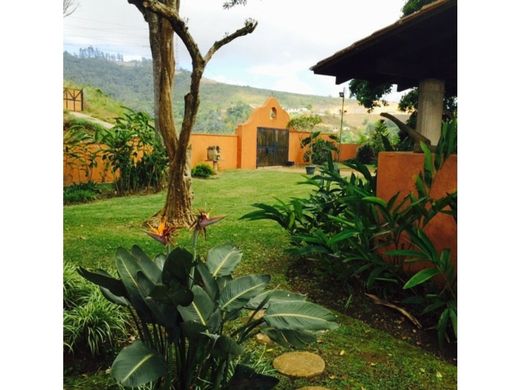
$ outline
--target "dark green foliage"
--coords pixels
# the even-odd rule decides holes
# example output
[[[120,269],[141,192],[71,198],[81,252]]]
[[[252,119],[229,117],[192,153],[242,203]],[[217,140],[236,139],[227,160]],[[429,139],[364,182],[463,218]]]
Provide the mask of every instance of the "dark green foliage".
[[[367,143],[360,146],[357,151],[356,157],[356,161],[357,161],[363,164],[375,164],[376,160],[376,154],[373,147],[369,144]]]
[[[395,150],[397,141],[394,133],[391,133],[384,120],[379,120],[374,127],[368,129],[368,137],[364,144],[358,149],[357,153],[356,160],[364,164],[377,164],[377,158],[380,151],[391,151]]]
[[[83,357],[87,355],[95,356],[107,354],[118,342],[122,340],[126,332],[128,316],[122,309],[107,301],[99,290],[79,276],[76,271],[76,267],[66,263],[64,267],[63,296],[64,346],[65,352],[76,356]]]
[[[436,174],[450,154],[456,152],[456,121],[451,121],[444,124],[435,158],[425,144],[421,144],[424,154],[424,166],[416,181],[417,195],[411,193],[400,199],[397,193],[388,202],[376,196],[376,177],[372,175],[365,165],[357,162],[346,162],[348,166],[359,173],[346,178],[339,175],[330,156],[327,164],[322,167],[320,174],[308,179],[306,183],[315,186],[315,190],[308,199],[292,199],[290,203],[279,202],[275,205],[253,204],[259,209],[242,217],[251,220],[272,219],[290,232],[293,252],[303,257],[317,260],[316,264],[322,272],[339,279],[349,286],[353,283],[360,284],[363,289],[412,305],[414,312],[429,321],[435,321],[440,341],[456,336],[456,277],[448,249],[437,251],[425,233],[426,226],[439,213],[452,215],[456,221],[456,192],[435,200],[429,195]],[[403,272],[403,264],[417,261],[427,262],[430,267],[410,277]],[[433,282],[435,276],[441,282],[440,287]]]
[[[95,142],[103,144],[108,147],[98,152],[107,163],[114,174],[119,174],[118,178],[114,184],[116,191],[120,194],[148,189],[159,191],[162,187],[165,176],[168,160],[161,138],[150,123],[151,119],[146,113],[134,111],[126,107],[126,113],[116,119],[116,125],[111,129],[104,129],[95,135]]]
[[[104,296],[110,301],[126,307],[132,312],[139,339],[119,353],[112,366],[112,374],[119,383],[126,386],[138,386],[152,383],[151,388],[208,389],[247,388],[271,389],[277,383],[277,379],[259,374],[250,368],[236,365],[243,350],[242,343],[253,335],[259,326],[274,331],[290,332],[289,345],[298,346],[314,341],[313,332],[337,328],[332,312],[317,305],[305,301],[305,297],[278,290],[264,290],[271,278],[267,275],[248,275],[233,279],[232,274],[243,255],[236,249],[228,244],[209,250],[206,261],[181,248],[176,248],[168,253],[151,259],[136,245],[129,251],[118,248],[116,260],[117,278],[102,271],[91,272],[81,268],[79,272],[83,277],[99,286]],[[233,325],[232,321],[238,318],[243,310],[253,311],[244,322]],[[260,309],[266,309],[262,319],[252,319]],[[197,235],[193,235],[195,248]]]
[[[382,105],[380,104],[386,105],[386,101],[382,100],[382,97],[387,94],[391,92],[391,84],[375,84],[371,82],[357,79],[352,79],[349,84],[350,96],[356,98],[361,105],[368,109],[368,113],[372,111],[374,107],[378,107]]]
[[[75,184],[65,187],[63,193],[63,200],[64,204],[86,203],[91,201],[96,200],[101,191],[94,182],[86,182],[88,183]]]
[[[192,169],[191,174],[193,177],[206,178],[216,174],[214,170],[207,164],[203,163],[199,163],[201,164],[198,164]]]
[[[335,136],[329,136],[330,140],[325,140],[319,136],[322,134],[318,131],[316,131],[311,133],[308,137],[303,138],[301,141],[301,148],[306,149],[304,153],[304,161],[314,164],[320,165],[325,163],[327,159],[327,156],[333,152],[339,152],[336,144],[338,140]]]
[[[322,122],[322,118],[317,115],[301,115],[303,116],[298,116],[290,120],[287,125],[288,128],[294,128],[300,131],[312,131],[314,127]]]
[[[433,2],[434,0],[407,0],[406,4],[403,6],[402,11],[402,16],[406,16],[413,13],[414,12],[420,10],[423,6]]]

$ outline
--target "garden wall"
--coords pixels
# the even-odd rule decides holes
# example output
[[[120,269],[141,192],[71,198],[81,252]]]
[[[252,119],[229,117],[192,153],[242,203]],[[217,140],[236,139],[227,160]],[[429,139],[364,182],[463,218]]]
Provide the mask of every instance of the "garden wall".
[[[378,159],[377,192],[377,196],[383,199],[388,200],[399,191],[400,193],[399,199],[402,199],[411,192],[415,193],[415,181],[418,175],[423,169],[424,155],[420,153],[406,152],[380,152]],[[456,267],[457,255],[457,225],[451,216],[443,214],[437,214],[426,227],[425,231],[438,251],[449,247],[452,255],[452,262]],[[437,199],[457,190],[457,155],[451,155],[446,161],[435,177],[431,191],[432,198]],[[423,265],[416,263],[410,269],[411,273],[418,271]]]
[[[238,139],[237,135],[221,135],[199,134],[192,134],[190,138],[190,143],[192,147],[191,156],[191,161],[192,167],[200,163],[205,163],[212,166],[212,162],[207,160],[207,148],[210,146],[219,146],[221,151],[221,159],[218,165],[218,170],[232,169],[237,168],[237,145]]]
[[[90,160],[86,157],[89,155],[100,151],[103,149],[103,145],[89,145],[87,148],[88,152],[85,152],[82,147],[77,147],[73,152],[76,154],[77,158],[71,158],[64,155],[63,158],[63,169],[64,173],[63,180],[64,181],[63,185],[67,186],[72,184],[85,183],[89,181],[93,181],[97,183],[109,183],[113,182],[115,177],[112,173],[110,169],[105,170],[105,163],[100,156],[96,158],[95,166],[89,169]]]
[[[253,111],[247,121],[239,125],[234,134],[192,134],[190,138],[191,149],[191,162],[192,166],[202,163],[206,163],[212,166],[212,162],[207,160],[207,147],[212,146],[219,146],[221,150],[221,160],[218,165],[219,170],[242,168],[247,169],[256,169],[257,157],[257,127],[286,129],[290,118],[288,113],[283,109],[275,98],[269,97],[264,104]],[[87,182],[89,178],[85,174],[85,164],[78,160],[74,161],[68,160],[64,156],[64,185]],[[311,134],[307,132],[289,129],[289,142],[288,161],[293,161],[296,165],[305,163],[303,158],[304,152],[300,146],[301,140]],[[104,162],[97,158],[97,167],[92,168],[91,177],[94,182],[112,182],[114,178],[109,170],[105,171]],[[340,155],[341,161],[355,157],[358,145],[342,144]],[[329,139],[329,135],[324,134],[322,138]],[[99,144],[96,148],[102,148]]]

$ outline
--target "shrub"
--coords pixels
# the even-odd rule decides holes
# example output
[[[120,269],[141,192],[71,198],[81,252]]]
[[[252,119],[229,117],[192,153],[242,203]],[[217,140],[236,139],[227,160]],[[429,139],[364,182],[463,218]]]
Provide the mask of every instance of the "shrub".
[[[89,202],[95,200],[100,192],[101,192],[94,182],[88,182],[87,183],[75,184],[68,186],[64,188],[63,196],[63,200],[64,204],[84,203]]]
[[[191,174],[193,177],[206,178],[216,174],[214,170],[207,164],[203,163],[199,163],[201,164],[198,164],[192,169]]]
[[[121,340],[125,334],[129,316],[116,305],[107,301],[99,290],[78,275],[76,267],[69,263],[64,263],[63,295],[64,347],[66,352],[79,356],[97,356],[105,354]]]
[[[96,134],[96,141],[108,147],[98,152],[114,174],[118,173],[118,178],[115,182],[114,186],[118,194],[122,194],[150,189],[157,191],[162,189],[168,161],[165,148],[159,135],[150,123],[151,119],[149,115],[143,112],[137,112],[125,107],[126,112],[120,117],[116,118],[116,125],[111,129],[104,129]]]
[[[440,343],[456,335],[457,315],[456,276],[449,249],[437,251],[424,231],[429,222],[439,213],[451,215],[456,222],[457,196],[456,192],[435,200],[429,195],[436,174],[450,154],[456,152],[456,121],[444,123],[435,158],[425,144],[421,145],[424,155],[424,166],[416,181],[416,194],[411,193],[398,202],[398,193],[387,201],[376,197],[376,179],[365,165],[352,161],[345,164],[359,173],[349,177],[341,177],[335,169],[330,154],[328,164],[321,169],[321,173],[306,181],[316,187],[308,199],[293,199],[288,203],[279,202],[275,205],[253,204],[258,209],[242,217],[249,220],[264,219],[274,220],[290,232],[294,254],[315,259],[321,270],[347,284],[358,283],[363,288],[412,306],[415,312],[427,320],[435,322]],[[404,262],[426,262],[429,267],[421,270],[411,277],[403,272]],[[439,280],[440,286],[432,282],[435,276]]]
[[[316,340],[315,332],[335,328],[334,315],[329,311],[305,300],[305,296],[280,290],[265,290],[270,280],[269,275],[249,275],[233,278],[232,273],[242,259],[242,253],[229,244],[210,249],[205,260],[194,254],[198,235],[206,226],[220,219],[210,219],[202,212],[194,226],[193,253],[179,247],[151,259],[136,245],[130,250],[118,249],[116,260],[117,278],[105,272],[80,269],[81,275],[104,289],[106,298],[115,303],[129,307],[136,314],[134,320],[140,338],[122,350],[115,359],[110,372],[122,386],[134,387],[153,382],[156,388],[200,388],[209,389],[254,388],[271,389],[279,381],[275,378],[257,373],[250,367],[238,363],[243,350],[242,344],[261,327],[275,342],[300,348]],[[231,326],[233,320],[240,317],[243,311],[249,311],[246,322]],[[262,309],[266,310],[262,318],[253,318]],[[263,383],[262,387],[257,387],[259,381]]]
[[[305,150],[303,158],[305,162],[310,162],[310,164],[316,164],[320,165],[325,163],[327,159],[328,154],[339,151],[336,145],[337,139],[335,136],[329,136],[330,140],[325,140],[320,137],[321,131],[314,131],[309,136],[302,139],[300,144],[301,148]]]
[[[364,144],[358,148],[356,156],[356,160],[361,163],[364,164],[374,164],[376,160],[376,155],[374,150],[372,146],[368,144]]]

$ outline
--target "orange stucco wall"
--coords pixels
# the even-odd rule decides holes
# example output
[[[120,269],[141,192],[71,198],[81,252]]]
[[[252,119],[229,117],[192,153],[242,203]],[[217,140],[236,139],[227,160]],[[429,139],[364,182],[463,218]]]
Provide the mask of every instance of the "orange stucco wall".
[[[190,138],[190,143],[192,148],[191,153],[191,161],[192,167],[200,163],[205,163],[212,166],[212,162],[207,160],[207,148],[210,146],[219,146],[221,151],[221,159],[218,164],[218,169],[221,170],[237,168],[237,145],[238,139],[237,135],[222,135],[200,134],[192,134]]]
[[[341,144],[340,147],[340,152],[339,161],[343,161],[355,158],[357,153],[357,150],[359,146],[358,144]]]
[[[377,196],[383,199],[388,200],[399,191],[401,199],[411,192],[415,193],[415,181],[417,176],[423,168],[424,155],[420,153],[406,152],[380,152],[378,159]],[[446,248],[450,248],[454,265],[456,265],[457,253],[457,226],[451,215],[439,214],[426,225],[425,231],[438,251]],[[455,192],[457,188],[457,155],[452,155],[446,161],[440,171],[436,174],[431,191],[431,196],[435,199],[442,197],[447,193]],[[412,264],[409,270],[415,272],[425,266],[420,264]]]
[[[80,158],[71,158],[64,155],[63,158],[63,185],[66,186],[73,184],[85,183],[90,180],[99,183],[109,183],[113,182],[115,178],[110,169],[106,169],[105,163],[100,156],[96,158],[96,166],[92,168],[88,171],[86,167],[90,161],[85,164],[84,160],[87,160],[89,154],[102,150],[103,145],[88,145],[88,152],[83,152],[81,147],[75,148],[74,152],[78,154]]]
[[[287,124],[290,119],[289,115],[279,104],[275,98],[269,97],[262,106],[254,110],[246,122],[237,127],[238,145],[238,168],[256,169],[256,163],[257,127],[262,127],[283,129],[287,128]]]
[[[216,145],[220,146],[222,159],[218,165],[218,169],[222,170],[239,168],[256,169],[257,135],[257,127],[286,129],[290,118],[288,113],[283,109],[275,98],[269,96],[264,104],[253,111],[247,121],[237,127],[235,134],[224,135],[220,134],[192,134],[190,138],[191,150],[191,163],[193,167],[199,163],[213,164],[207,160],[207,147]],[[301,132],[290,128],[289,133],[289,147],[288,160],[298,164],[305,164],[303,157],[304,151],[300,146],[301,140],[309,135],[309,132]],[[86,182],[89,178],[85,176],[85,169],[79,161],[67,160],[64,156],[64,185]],[[99,182],[112,182],[114,178],[109,169],[105,169],[104,162],[99,159],[97,168],[93,169],[92,180]],[[356,156],[357,145],[344,144],[341,148],[340,160],[345,160]],[[321,138],[328,139],[329,135],[323,134]]]

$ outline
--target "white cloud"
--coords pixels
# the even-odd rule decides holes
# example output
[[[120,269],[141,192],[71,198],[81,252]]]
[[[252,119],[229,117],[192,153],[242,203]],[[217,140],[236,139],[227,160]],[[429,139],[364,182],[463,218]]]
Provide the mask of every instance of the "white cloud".
[[[190,30],[202,51],[206,51],[215,40],[243,25],[243,21],[250,16],[260,22],[253,34],[237,39],[217,52],[207,68],[206,76],[221,81],[237,83],[268,89],[291,88],[294,92],[310,91],[316,94],[336,96],[340,87],[334,84],[334,78],[315,75],[309,70],[310,66],[398,19],[404,0],[329,0],[321,2],[306,0],[249,0],[247,6],[239,6],[229,10],[222,10],[223,0],[189,0],[181,3],[181,15],[187,19]],[[82,7],[64,21],[64,42],[68,45],[94,45],[127,55],[140,56],[149,56],[147,25],[135,7],[122,0],[89,0],[81,3]],[[191,61],[182,43],[178,42],[176,46],[180,66],[189,69]]]

